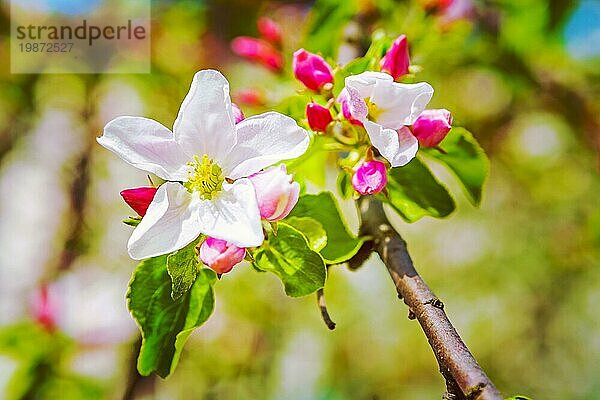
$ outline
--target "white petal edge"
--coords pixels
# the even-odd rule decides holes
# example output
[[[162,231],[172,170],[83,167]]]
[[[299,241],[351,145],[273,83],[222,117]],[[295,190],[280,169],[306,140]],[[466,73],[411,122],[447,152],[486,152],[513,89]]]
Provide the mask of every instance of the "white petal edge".
[[[221,73],[215,70],[202,70],[195,74],[188,93],[183,101],[173,128],[176,139],[186,153],[190,156],[207,154],[219,164],[223,163],[235,143],[235,123],[229,91],[229,83]]]
[[[366,71],[357,75],[352,75],[345,78],[345,86],[350,87],[356,89],[362,98],[371,97],[373,88],[377,82],[393,82],[394,80],[392,76],[386,73],[370,71]]]
[[[239,247],[253,247],[260,246],[264,239],[254,187],[248,179],[239,179],[232,184],[224,183],[222,192],[215,199],[201,201],[198,213],[202,233],[215,238],[228,241]]]
[[[309,133],[297,125],[294,119],[276,112],[269,112],[247,118],[236,125],[237,143],[232,150],[226,165],[223,169],[225,175],[232,179],[247,177],[279,161],[296,158],[303,154],[308,148],[310,141]]]
[[[406,126],[396,131],[392,129],[385,128],[378,124],[365,120],[364,125],[373,146],[377,148],[381,155],[389,161],[392,167],[397,167],[406,165],[415,157],[418,150],[418,141]]]
[[[379,81],[373,87],[372,94],[370,98],[371,102],[377,105],[382,112],[378,116],[375,122],[387,128],[398,129],[404,125],[412,125],[425,108],[433,96],[434,90],[432,86],[425,82],[421,82],[416,84],[403,84],[392,82],[387,82]]]
[[[128,251],[131,258],[138,260],[170,253],[186,246],[200,235],[200,226],[198,218],[199,199],[192,196],[180,183],[167,182],[160,186],[143,219],[133,232],[128,242]]]
[[[98,143],[109,150],[134,167],[153,173],[166,180],[186,180],[188,168],[186,164],[189,159],[181,149],[175,140],[171,131],[158,122],[151,119],[139,117],[122,116],[114,119],[105,126],[103,135],[97,139]]]

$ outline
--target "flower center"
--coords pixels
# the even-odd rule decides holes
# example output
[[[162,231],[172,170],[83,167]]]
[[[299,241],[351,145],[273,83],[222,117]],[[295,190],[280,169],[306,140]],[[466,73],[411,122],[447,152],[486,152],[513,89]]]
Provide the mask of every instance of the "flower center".
[[[376,121],[383,111],[383,110],[374,103],[370,101],[370,98],[366,98],[365,101],[367,105],[368,111],[368,116],[367,114],[368,119],[372,121]]]
[[[211,159],[209,159],[208,155],[204,154],[201,159],[197,156],[194,156],[194,161],[187,164],[193,168],[187,173],[189,174],[188,181],[183,184],[190,192],[199,192],[201,198],[210,200],[211,199],[222,190],[222,184],[225,180],[222,176],[222,169]]]

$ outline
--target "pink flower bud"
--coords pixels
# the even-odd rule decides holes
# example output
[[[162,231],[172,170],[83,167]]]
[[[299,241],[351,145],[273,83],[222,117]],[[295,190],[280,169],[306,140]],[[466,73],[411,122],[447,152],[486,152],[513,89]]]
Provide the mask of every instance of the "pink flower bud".
[[[260,34],[263,38],[272,43],[277,44],[281,43],[281,27],[276,22],[271,19],[267,17],[260,17],[257,22],[257,27]]]
[[[270,49],[270,50],[264,53],[263,54],[260,60],[260,63],[269,69],[275,72],[281,71],[283,67],[283,58],[281,54],[274,49]]]
[[[444,5],[440,9],[441,18],[440,19],[443,26],[451,24],[455,21],[464,20],[474,19],[475,15],[475,9],[474,4],[472,0],[449,0],[444,2],[443,1]]]
[[[33,300],[32,311],[34,318],[38,322],[48,331],[53,331],[56,326],[57,311],[55,301],[50,294],[49,288],[47,284],[43,284],[35,295]]]
[[[426,11],[434,12],[442,10],[444,10],[449,6],[452,4],[453,0],[426,0],[423,5]]]
[[[300,81],[308,88],[315,91],[319,91],[325,84],[333,82],[333,72],[331,68],[321,56],[308,52],[303,49],[298,49],[293,55],[293,62],[292,67],[295,77]]]
[[[413,135],[417,138],[420,144],[425,147],[435,147],[442,141],[450,130],[451,129],[452,119],[451,113],[445,109],[432,109],[423,111],[412,126]]]
[[[387,183],[387,173],[386,166],[383,162],[376,160],[364,161],[356,170],[352,178],[352,185],[356,191],[362,195],[369,195],[381,192],[385,187]]]
[[[264,51],[264,45],[263,41],[255,38],[245,36],[241,36],[233,39],[231,43],[231,48],[233,52],[242,57],[248,58],[252,60],[255,60],[259,58],[262,51]]]
[[[231,48],[237,55],[259,63],[271,70],[277,72],[281,70],[283,66],[283,58],[276,48],[267,42],[260,39],[253,38],[251,37],[241,36],[235,38],[231,43]]]
[[[234,103],[232,103],[232,108],[234,119],[236,124],[240,122],[245,119],[245,117],[241,109]]]
[[[329,109],[316,103],[310,102],[312,103],[307,104],[306,111],[309,127],[314,131],[321,132],[325,131],[329,123],[333,121],[331,113]]]
[[[286,217],[291,211],[298,201],[300,190],[300,185],[296,182],[294,182],[292,176],[287,174],[286,166],[282,164],[281,165],[272,167],[248,177],[254,186],[261,217],[266,220],[272,222],[280,220]]]
[[[265,101],[263,95],[258,90],[250,88],[242,89],[237,91],[235,95],[236,101],[243,104],[251,106],[259,106],[264,105]]]
[[[395,80],[409,73],[410,61],[409,56],[407,39],[405,35],[400,35],[393,43],[392,45],[380,62],[381,70],[391,75]]]
[[[209,237],[201,244],[199,253],[201,261],[219,274],[228,273],[237,264],[243,260],[245,255],[245,248],[238,247],[224,240]]]
[[[158,188],[150,187],[140,187],[136,188],[126,189],[120,192],[121,195],[126,203],[135,211],[141,216],[145,215],[149,206],[153,199]]]

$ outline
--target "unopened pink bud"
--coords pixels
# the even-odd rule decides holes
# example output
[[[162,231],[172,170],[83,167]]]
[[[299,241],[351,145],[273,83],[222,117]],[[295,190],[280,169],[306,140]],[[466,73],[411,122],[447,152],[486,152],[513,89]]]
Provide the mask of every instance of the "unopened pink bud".
[[[126,189],[120,192],[121,195],[126,203],[135,211],[141,216],[145,215],[149,206],[153,199],[158,188],[152,187],[140,187],[136,188]]]
[[[283,66],[283,59],[282,55],[275,50],[271,49],[263,54],[260,60],[261,64],[273,71],[278,72],[282,70]]]
[[[281,42],[281,26],[271,19],[267,17],[260,17],[257,22],[257,27],[260,34],[263,38],[272,43],[277,44]]]
[[[420,144],[425,147],[435,147],[443,140],[451,129],[452,119],[451,113],[445,109],[433,109],[423,111],[412,126],[413,135],[417,138]]]
[[[453,3],[453,0],[426,0],[423,5],[425,9],[426,10],[432,12],[443,11]]]
[[[233,39],[231,43],[231,48],[233,52],[242,57],[248,58],[254,60],[259,58],[264,46],[262,41],[258,39],[250,37],[245,36],[241,36]]]
[[[229,272],[233,267],[244,259],[245,253],[245,248],[238,247],[224,240],[209,237],[201,244],[199,252],[200,260],[206,265],[213,269],[216,273],[221,274]]]
[[[295,77],[300,81],[308,88],[315,91],[319,91],[325,84],[333,82],[333,72],[330,66],[321,56],[308,52],[303,49],[299,49],[294,53],[292,66]]]
[[[323,106],[312,102],[307,104],[306,111],[309,127],[314,131],[320,132],[324,132],[329,124],[333,119],[331,113],[329,109]]]
[[[287,174],[286,166],[283,164],[271,167],[261,172],[255,174],[249,177],[255,189],[258,205],[260,212],[261,218],[271,222],[277,221],[286,217],[291,211],[298,201],[300,190],[300,185],[294,181],[291,175]]]
[[[283,66],[283,58],[277,49],[267,42],[263,40],[255,38],[243,36],[234,38],[231,44],[231,48],[236,54],[240,56],[261,64],[267,68],[276,72],[281,70]]]
[[[474,19],[475,15],[475,8],[473,0],[448,0],[444,2],[443,1],[444,5],[440,9],[441,18],[440,18],[442,25],[446,25],[450,24],[455,21],[461,20],[465,20]]]
[[[356,191],[362,195],[369,195],[381,192],[385,187],[387,183],[387,171],[386,166],[383,162],[376,160],[364,161],[356,170],[352,178],[352,185]]]
[[[233,116],[236,124],[240,122],[245,119],[245,117],[241,109],[234,103],[232,103],[232,106]]]
[[[237,91],[235,95],[236,101],[239,103],[251,106],[260,106],[265,103],[263,95],[258,90],[250,88],[242,89]]]
[[[391,75],[395,80],[409,73],[410,60],[409,56],[407,39],[405,35],[400,35],[393,43],[392,45],[380,62],[381,70]]]

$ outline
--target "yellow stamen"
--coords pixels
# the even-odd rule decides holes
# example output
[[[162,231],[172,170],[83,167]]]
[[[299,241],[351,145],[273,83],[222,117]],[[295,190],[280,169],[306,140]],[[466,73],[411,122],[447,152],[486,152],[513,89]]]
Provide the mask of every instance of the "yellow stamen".
[[[376,104],[370,101],[370,98],[366,98],[365,101],[367,105],[368,109],[368,119],[372,121],[376,121],[377,119],[383,111],[383,110],[379,108]]]
[[[222,190],[222,184],[224,181],[222,174],[222,169],[211,159],[209,159],[208,155],[204,154],[201,160],[198,156],[194,156],[194,161],[187,164],[194,168],[188,172],[189,176],[188,181],[183,185],[191,192],[199,192],[201,198],[210,200],[211,199]]]

